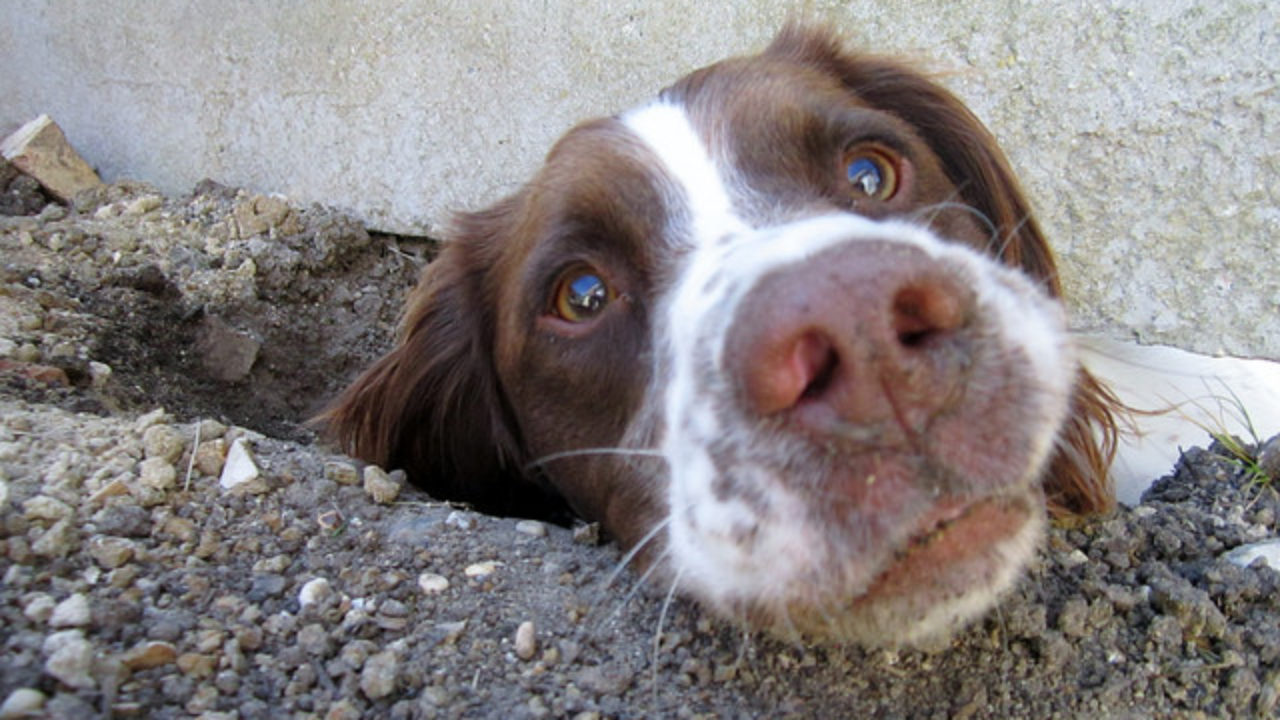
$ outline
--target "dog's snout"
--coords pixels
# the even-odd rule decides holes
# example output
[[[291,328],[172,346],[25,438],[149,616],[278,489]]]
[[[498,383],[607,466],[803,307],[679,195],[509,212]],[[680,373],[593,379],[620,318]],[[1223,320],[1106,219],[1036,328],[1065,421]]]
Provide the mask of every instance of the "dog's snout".
[[[730,370],[748,411],[763,417],[785,417],[812,433],[860,437],[879,444],[919,432],[931,417],[955,398],[971,359],[970,331],[975,299],[952,268],[917,248],[896,243],[864,241],[844,244],[762,277],[741,305],[727,343]]]

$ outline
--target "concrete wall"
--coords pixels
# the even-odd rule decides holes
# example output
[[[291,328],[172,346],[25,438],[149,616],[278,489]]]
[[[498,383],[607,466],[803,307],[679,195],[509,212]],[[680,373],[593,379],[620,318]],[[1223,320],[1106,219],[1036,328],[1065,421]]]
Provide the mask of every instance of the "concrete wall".
[[[106,179],[137,177],[173,193],[188,191],[202,177],[348,208],[379,229],[430,234],[450,209],[475,208],[515,189],[562,130],[586,116],[612,113],[644,99],[683,72],[721,57],[760,48],[785,17],[798,14],[834,23],[859,44],[923,58],[985,119],[1006,146],[1060,252],[1078,328],[1213,352],[1280,357],[1280,278],[1273,246],[1280,227],[1280,11],[1275,1],[1154,0],[1021,3],[995,0],[925,3],[885,0],[788,4],[756,0],[720,6],[698,1],[652,0],[568,3],[354,0],[45,2],[5,0],[0,9],[0,134],[43,111],[51,114]]]

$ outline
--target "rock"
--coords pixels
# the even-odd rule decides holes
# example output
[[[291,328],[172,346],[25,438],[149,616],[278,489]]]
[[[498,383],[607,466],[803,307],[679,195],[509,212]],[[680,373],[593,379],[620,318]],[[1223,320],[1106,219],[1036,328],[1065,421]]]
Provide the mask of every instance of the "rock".
[[[315,578],[304,584],[300,590],[298,599],[300,607],[304,608],[316,604],[321,603],[333,595],[333,591],[332,586],[328,580],[324,578]]]
[[[37,593],[25,598],[23,609],[23,615],[29,620],[36,622],[47,622],[51,615],[56,604],[52,597],[46,593]]]
[[[425,594],[438,594],[448,589],[450,584],[447,578],[441,575],[433,573],[422,573],[418,578],[417,582],[420,590]]]
[[[124,653],[120,658],[121,662],[131,671],[145,670],[176,662],[177,654],[175,646],[170,643],[161,641],[143,641]]]
[[[46,495],[37,495],[30,498],[23,503],[23,515],[27,520],[50,521],[55,521],[70,517],[74,514],[74,509],[65,502]]]
[[[135,552],[133,543],[123,538],[104,536],[95,536],[88,541],[87,548],[89,554],[102,568],[110,570],[120,567],[131,560]]]
[[[89,624],[91,620],[91,613],[87,597],[81,593],[74,593],[55,606],[49,619],[50,626],[56,628],[66,628],[83,627]]]
[[[164,424],[158,424],[147,428],[143,433],[143,448],[147,458],[160,458],[170,463],[176,463],[188,443],[183,433],[172,425]]]
[[[221,437],[201,442],[196,452],[195,459],[195,467],[203,474],[210,477],[216,477],[221,474],[228,451],[228,442]]]
[[[1255,561],[1259,559],[1266,565],[1275,570],[1280,571],[1280,537],[1267,540],[1239,546],[1227,552],[1222,556],[1227,560],[1242,567],[1248,567]]]
[[[375,465],[369,465],[364,468],[363,477],[363,484],[365,492],[376,502],[380,504],[389,504],[395,500],[400,491],[404,480],[396,478],[394,473],[390,474]]]
[[[372,700],[377,700],[390,694],[395,690],[397,673],[399,666],[399,658],[394,651],[389,650],[372,655],[365,661],[360,678],[360,687],[365,696]]]
[[[220,476],[219,483],[223,490],[230,491],[247,492],[255,494],[262,493],[267,489],[246,438],[237,438],[231,445]]]
[[[358,470],[351,463],[340,461],[329,461],[324,464],[323,470],[325,478],[342,485],[357,485],[360,481],[360,476]]]
[[[106,387],[112,375],[113,369],[108,365],[104,363],[96,361],[89,361],[88,368],[91,381],[91,386],[95,389],[102,389]]]
[[[517,522],[515,527],[518,532],[534,537],[544,537],[548,534],[545,524],[539,521],[533,520],[522,520]]]
[[[534,623],[531,621],[524,621],[518,627],[515,635],[514,644],[515,652],[518,658],[526,661],[531,659],[535,654],[537,650],[537,643]]]
[[[93,665],[94,651],[92,646],[79,629],[55,632],[44,640],[43,651],[47,658],[44,668],[45,672],[72,688],[87,689],[95,687],[95,682],[90,673]]]
[[[476,578],[482,578],[493,574],[501,563],[497,561],[485,561],[469,565],[465,568],[464,573],[467,577]]]
[[[150,457],[139,463],[139,481],[144,487],[161,491],[169,490],[176,485],[177,471],[173,464],[162,457]]]
[[[0,706],[0,720],[16,720],[20,718],[38,717],[48,698],[43,693],[36,689],[30,688],[17,688],[10,693]]]
[[[199,329],[195,345],[203,369],[210,378],[221,382],[234,383],[245,379],[249,375],[261,348],[261,343],[249,333],[235,328],[217,316],[206,316]]]
[[[77,535],[75,528],[70,517],[58,521],[41,535],[31,546],[31,551],[37,555],[45,557],[64,557],[75,547]]]
[[[233,219],[237,236],[241,238],[245,238],[264,233],[273,228],[283,226],[291,213],[287,203],[281,198],[258,195],[254,195],[236,206],[233,211]]]
[[[96,173],[70,145],[60,127],[47,115],[42,114],[24,125],[0,143],[0,154],[21,171],[34,178],[48,191],[60,200],[69,203],[78,192],[96,187],[102,184]]]

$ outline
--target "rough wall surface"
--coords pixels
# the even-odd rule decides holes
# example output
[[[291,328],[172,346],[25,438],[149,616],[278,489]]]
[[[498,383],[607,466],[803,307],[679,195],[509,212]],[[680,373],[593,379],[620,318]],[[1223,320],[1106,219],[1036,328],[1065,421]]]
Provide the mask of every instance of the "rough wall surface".
[[[107,180],[133,176],[173,193],[186,190],[203,177],[351,209],[374,227],[406,233],[437,233],[450,210],[479,207],[516,188],[559,134],[580,118],[623,110],[697,65],[760,48],[787,16],[829,21],[865,47],[919,57],[969,103],[1003,141],[1058,249],[1078,328],[1201,350],[1280,359],[1280,278],[1272,245],[1280,227],[1280,10],[1274,2],[1186,0],[1033,4],[980,0],[938,4],[891,2],[736,3],[725,7],[675,0],[574,3],[316,0],[304,3],[169,2],[44,2],[13,0],[0,6],[0,135],[47,111]]]

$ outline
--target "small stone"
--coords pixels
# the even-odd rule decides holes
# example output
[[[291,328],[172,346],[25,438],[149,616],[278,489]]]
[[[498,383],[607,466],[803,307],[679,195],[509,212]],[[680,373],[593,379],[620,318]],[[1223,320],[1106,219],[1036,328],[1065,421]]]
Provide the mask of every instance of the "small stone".
[[[224,438],[215,438],[200,443],[195,456],[195,466],[204,476],[215,477],[220,475],[223,469],[229,446]]]
[[[45,705],[47,698],[43,693],[36,689],[30,688],[17,688],[11,692],[0,706],[0,720],[17,720],[21,718],[34,717],[38,716]]]
[[[325,478],[342,485],[357,485],[360,481],[360,476],[357,468],[350,463],[339,461],[329,461],[324,464],[323,472]]]
[[[94,653],[92,645],[86,640],[81,630],[77,629],[53,633],[44,640],[43,651],[47,658],[44,668],[45,672],[72,688],[81,689],[93,688],[95,683],[90,673],[93,663]]]
[[[30,498],[23,503],[23,516],[29,520],[55,521],[67,518],[74,514],[74,509],[65,502],[46,495],[37,495]]]
[[[122,663],[131,671],[144,670],[176,662],[177,656],[176,647],[170,643],[159,641],[143,641],[124,653],[120,658]]]
[[[36,593],[26,598],[24,602],[23,610],[23,614],[29,621],[40,623],[47,622],[51,616],[56,603],[52,597],[46,593]]]
[[[113,373],[113,369],[108,365],[104,363],[96,361],[89,361],[88,367],[91,385],[94,389],[102,389],[108,384]]]
[[[299,603],[302,608],[322,602],[333,595],[333,590],[329,581],[324,578],[316,578],[309,581],[303,585],[299,592]]]
[[[419,589],[426,594],[438,594],[448,589],[450,585],[449,580],[445,577],[441,575],[433,573],[422,573],[417,580]]]
[[[521,533],[534,537],[544,537],[548,534],[545,524],[539,521],[533,520],[521,520],[516,523],[516,530]]]
[[[0,154],[23,172],[39,181],[42,186],[61,201],[69,203],[78,192],[101,185],[101,179],[70,144],[59,126],[47,115],[42,114],[24,125],[0,143]]]
[[[475,517],[465,512],[454,510],[449,513],[444,522],[446,526],[454,527],[461,530],[469,531],[475,528],[476,524]]]
[[[100,504],[104,502],[109,498],[127,495],[129,491],[127,483],[118,478],[111,481],[90,496],[89,501],[92,504]]]
[[[534,623],[531,621],[524,621],[518,627],[515,636],[515,650],[517,657],[528,662],[536,653],[537,649],[537,643]]]
[[[497,561],[483,561],[485,562],[476,563],[469,565],[465,568],[464,573],[467,577],[476,578],[482,578],[493,574],[501,563]]]
[[[261,473],[254,459],[246,438],[238,438],[231,444],[221,473],[219,482],[223,490],[232,491],[248,492],[254,494],[265,492],[267,488],[261,477]]]
[[[177,461],[186,447],[187,441],[183,433],[173,426],[165,424],[158,424],[147,428],[143,434],[143,446],[146,458],[162,458],[168,462],[173,463]]]
[[[363,486],[366,493],[376,502],[380,504],[389,504],[395,500],[401,490],[401,483],[376,465],[369,465],[364,468],[363,477]]]
[[[136,216],[145,214],[163,206],[163,198],[157,195],[150,194],[138,197],[128,202],[124,207],[122,215]]]
[[[74,593],[55,606],[49,619],[50,626],[56,628],[64,628],[83,627],[89,624],[91,620],[91,614],[87,596],[81,593]]]
[[[146,429],[159,423],[168,422],[170,418],[164,408],[157,408],[139,417],[134,423],[134,431],[140,434],[145,433]]]
[[[579,524],[573,528],[573,543],[591,546],[598,546],[601,542],[601,538],[600,527],[598,523]]]
[[[1270,539],[1263,541],[1239,546],[1225,553],[1223,557],[1227,560],[1241,567],[1248,567],[1253,563],[1260,560],[1262,564],[1280,572],[1280,539]]]
[[[173,464],[168,460],[162,457],[150,457],[139,463],[139,482],[143,487],[159,491],[163,491],[171,489],[176,485],[177,471]]]
[[[42,534],[31,546],[31,551],[37,555],[45,557],[65,557],[76,545],[76,532],[71,520],[67,518],[57,522]]]
[[[360,687],[365,696],[372,700],[377,700],[390,694],[394,691],[396,684],[396,678],[399,666],[399,659],[394,651],[389,650],[372,655],[365,661],[360,678]]]
[[[195,349],[199,356],[202,368],[209,377],[219,382],[234,383],[247,378],[259,354],[261,343],[249,332],[237,329],[216,316],[209,315],[204,318],[195,343]]]

